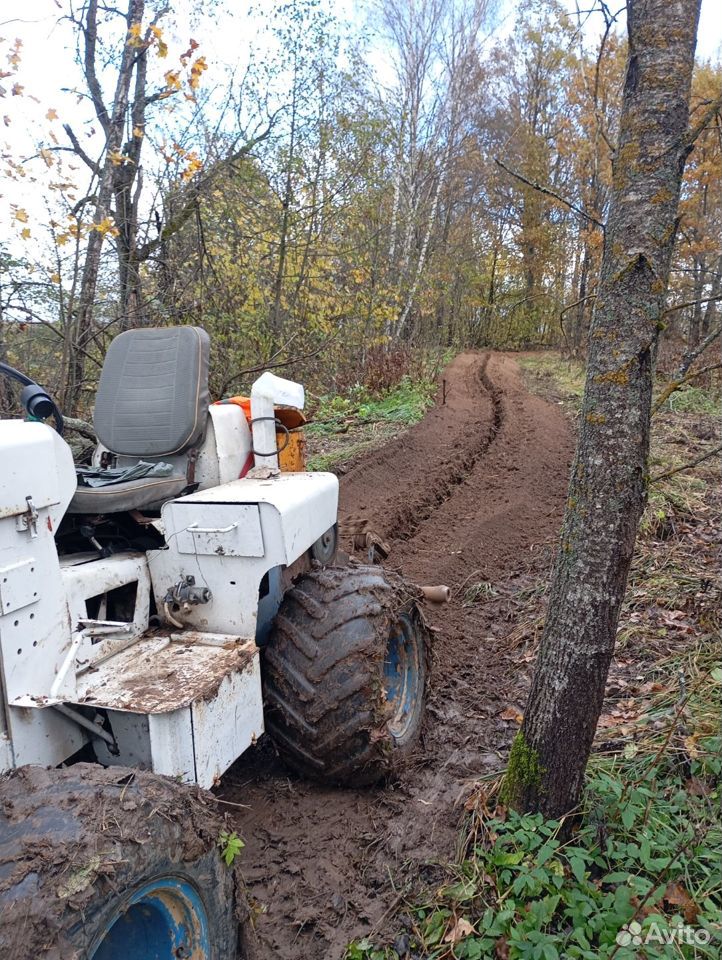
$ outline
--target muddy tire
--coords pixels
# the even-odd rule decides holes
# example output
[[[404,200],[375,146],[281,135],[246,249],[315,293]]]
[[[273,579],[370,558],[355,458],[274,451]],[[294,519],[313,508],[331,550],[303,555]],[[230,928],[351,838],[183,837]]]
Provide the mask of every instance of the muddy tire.
[[[263,673],[266,726],[284,760],[300,774],[327,782],[352,786],[369,785],[398,770],[413,751],[422,728],[429,648],[428,634],[419,611],[401,581],[370,565],[316,570],[303,577],[284,598],[264,654]]]
[[[43,958],[55,960],[176,960],[180,957],[226,960],[247,956],[239,933],[245,900],[236,871],[225,866],[216,843],[223,823],[202,791],[139,771],[79,764],[64,770],[23,767],[0,782],[0,956],[21,960]]]

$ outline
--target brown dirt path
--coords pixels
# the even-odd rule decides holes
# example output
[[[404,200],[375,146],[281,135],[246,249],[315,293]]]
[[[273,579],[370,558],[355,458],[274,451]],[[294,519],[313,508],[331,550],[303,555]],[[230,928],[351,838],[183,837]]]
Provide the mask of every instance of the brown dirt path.
[[[337,960],[350,939],[381,930],[404,885],[434,881],[438,871],[433,862],[453,857],[459,822],[458,802],[475,778],[498,767],[516,726],[499,717],[510,706],[519,707],[524,697],[508,636],[513,622],[513,603],[498,602],[533,571],[548,564],[561,515],[572,448],[569,427],[560,408],[526,392],[515,360],[508,355],[464,353],[446,369],[446,405],[437,404],[419,424],[383,448],[360,459],[341,480],[341,515],[366,516],[393,547],[387,563],[419,583],[447,583],[453,590],[452,604],[428,612],[437,630],[434,671],[427,729],[417,760],[398,783],[370,791],[335,790],[302,781],[289,774],[264,741],[235,764],[224,780],[218,796],[248,806],[237,810],[237,829],[245,840],[244,870],[250,893],[260,911],[257,922],[261,956],[297,960]],[[485,581],[491,600],[469,603],[468,589]]]

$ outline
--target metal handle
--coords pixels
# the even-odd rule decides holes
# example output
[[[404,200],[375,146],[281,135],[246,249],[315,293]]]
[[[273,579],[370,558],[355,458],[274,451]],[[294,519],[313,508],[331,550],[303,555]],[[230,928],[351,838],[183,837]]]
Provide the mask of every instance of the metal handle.
[[[224,528],[200,528],[195,523],[188,526],[188,530],[194,533],[204,533],[211,534],[215,533],[219,534],[223,533],[227,533],[238,527],[238,522],[235,522]]]

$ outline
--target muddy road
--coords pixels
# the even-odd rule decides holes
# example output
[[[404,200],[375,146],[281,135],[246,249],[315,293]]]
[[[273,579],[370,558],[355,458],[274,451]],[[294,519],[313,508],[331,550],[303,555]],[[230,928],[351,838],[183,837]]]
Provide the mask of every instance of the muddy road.
[[[421,423],[379,450],[358,460],[341,479],[341,516],[366,517],[393,547],[387,564],[418,583],[447,583],[453,590],[452,604],[427,611],[435,632],[434,670],[426,731],[416,759],[400,782],[370,791],[336,790],[308,783],[290,775],[264,741],[233,765],[218,792],[230,810],[245,841],[244,872],[256,909],[261,958],[337,960],[350,939],[384,930],[386,920],[406,886],[436,880],[436,862],[453,857],[458,834],[460,801],[476,778],[498,768],[517,726],[500,715],[522,707],[525,692],[511,639],[514,608],[497,601],[548,567],[561,516],[572,449],[571,431],[560,407],[526,392],[516,361],[508,355],[464,353],[445,370],[446,402],[431,409]]]

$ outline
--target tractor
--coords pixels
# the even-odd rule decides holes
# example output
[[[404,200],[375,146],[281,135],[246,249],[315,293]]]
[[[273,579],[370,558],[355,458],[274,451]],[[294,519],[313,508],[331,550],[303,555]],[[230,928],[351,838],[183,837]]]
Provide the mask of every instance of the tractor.
[[[338,562],[338,480],[333,474],[306,471],[299,454],[284,469],[284,451],[303,421],[304,388],[266,371],[254,382],[249,401],[210,403],[208,376],[210,339],[200,327],[128,329],[110,343],[99,380],[93,416],[98,442],[89,465],[77,467],[63,435],[63,414],[41,386],[5,363],[0,373],[21,382],[25,419],[0,421],[0,944],[2,956],[93,960],[232,960],[243,955],[242,892],[221,855],[230,844],[205,793],[265,731],[281,757],[296,773],[342,787],[370,785],[393,773],[415,747],[421,730],[430,639],[412,587],[374,563]]]

